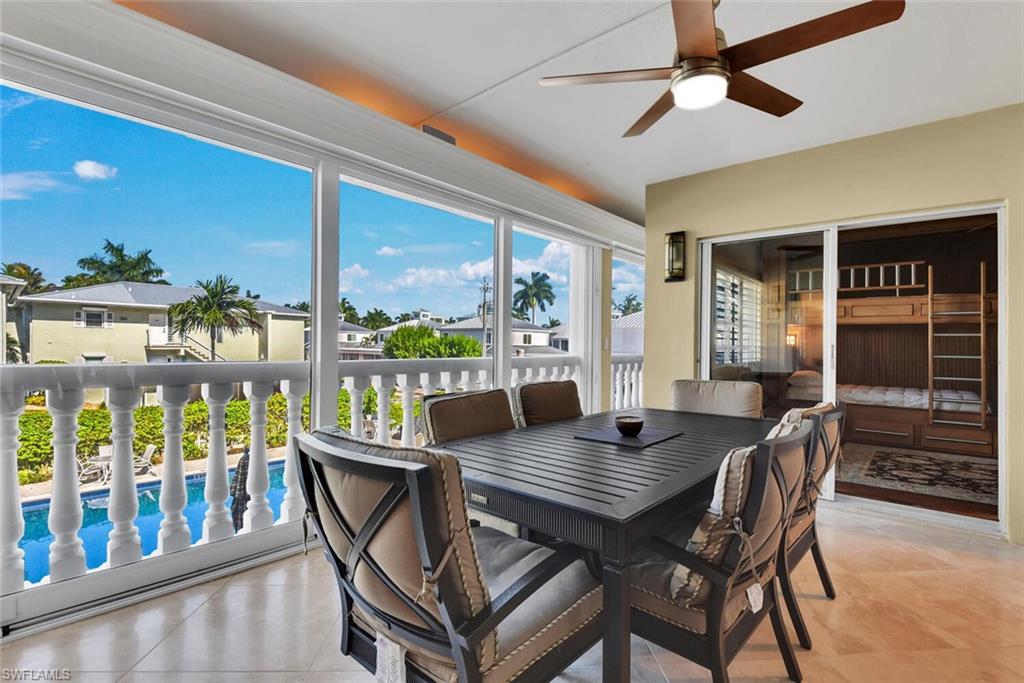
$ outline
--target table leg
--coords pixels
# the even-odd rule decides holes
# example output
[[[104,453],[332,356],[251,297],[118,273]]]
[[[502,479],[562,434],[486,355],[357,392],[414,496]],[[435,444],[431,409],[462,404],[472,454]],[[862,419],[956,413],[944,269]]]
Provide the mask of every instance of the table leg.
[[[623,683],[630,680],[630,596],[626,568],[606,559],[603,568],[603,616],[604,623],[603,646],[603,683]]]

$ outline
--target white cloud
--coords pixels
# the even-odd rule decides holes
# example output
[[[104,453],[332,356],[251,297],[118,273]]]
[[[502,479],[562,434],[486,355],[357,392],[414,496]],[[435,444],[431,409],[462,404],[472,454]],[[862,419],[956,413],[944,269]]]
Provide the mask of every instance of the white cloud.
[[[479,240],[474,240],[471,242],[472,246],[477,247],[484,246],[483,242]]]
[[[363,289],[360,286],[366,279],[370,275],[371,271],[356,263],[339,271],[339,293],[362,293]]]
[[[0,100],[0,117],[4,117],[16,110],[34,103],[38,98],[32,95],[26,94],[20,95]]]
[[[385,245],[376,250],[376,254],[380,256],[391,257],[400,256],[404,254],[404,251],[400,248],[393,247]]]
[[[462,263],[458,270],[459,276],[466,280],[479,280],[484,277],[493,278],[493,257],[473,263],[469,262]]]
[[[0,200],[23,200],[30,199],[33,194],[52,190],[65,188],[64,183],[57,178],[54,173],[43,171],[28,171],[24,172],[15,172],[0,174]]]
[[[303,245],[297,241],[269,240],[267,241],[258,241],[243,243],[243,249],[248,252],[260,254],[279,255],[292,255],[298,252]]]
[[[442,268],[419,267],[421,268],[408,268],[391,283],[397,288],[410,289],[419,289],[427,287],[437,287],[446,288],[461,287],[465,285],[466,281],[460,277],[458,271]]]
[[[117,175],[118,168],[92,160],[80,160],[75,162],[73,169],[75,174],[81,179],[86,180],[100,180],[111,179]]]
[[[640,267],[631,264],[612,268],[612,281],[615,291],[627,294],[632,293],[642,294],[644,289],[644,276]]]
[[[363,236],[371,240],[375,240],[380,236],[376,231],[369,229],[363,229],[362,232]]]

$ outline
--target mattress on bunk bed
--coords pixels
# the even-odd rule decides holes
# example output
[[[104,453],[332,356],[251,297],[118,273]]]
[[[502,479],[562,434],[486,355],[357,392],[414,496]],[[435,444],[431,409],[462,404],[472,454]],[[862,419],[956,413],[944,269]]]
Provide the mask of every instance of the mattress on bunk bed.
[[[837,399],[847,403],[916,409],[928,409],[928,393],[926,389],[861,385],[837,384],[836,391]],[[971,391],[944,389],[935,389],[935,410],[955,412],[978,412],[978,403],[962,403],[953,401],[979,401],[979,395]]]

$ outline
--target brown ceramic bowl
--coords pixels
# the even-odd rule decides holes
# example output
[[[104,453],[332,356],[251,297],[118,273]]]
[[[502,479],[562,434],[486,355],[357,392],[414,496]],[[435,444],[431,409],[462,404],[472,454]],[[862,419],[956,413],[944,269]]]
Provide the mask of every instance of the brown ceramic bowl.
[[[615,418],[615,425],[620,434],[626,437],[635,437],[643,430],[644,421],[641,417],[629,415],[622,415]]]

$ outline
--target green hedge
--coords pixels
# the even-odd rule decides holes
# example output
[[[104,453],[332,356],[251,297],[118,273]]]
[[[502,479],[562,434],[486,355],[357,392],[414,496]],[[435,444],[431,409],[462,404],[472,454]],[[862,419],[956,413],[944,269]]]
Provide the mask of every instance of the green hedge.
[[[18,458],[19,480],[21,484],[49,480],[52,475],[52,420],[48,412],[33,410],[24,412],[19,421],[19,443]],[[78,457],[83,460],[98,454],[99,446],[110,443],[111,430],[110,413],[106,407],[82,410],[78,419]],[[205,458],[209,438],[208,407],[202,400],[187,404],[184,413],[183,451],[186,460]],[[158,454],[163,452],[163,409],[159,406],[145,406],[135,409],[133,450],[140,455],[149,443],[156,445]],[[250,445],[249,401],[233,400],[226,405],[225,424],[226,438],[229,448],[239,448]],[[287,402],[283,394],[275,393],[268,399],[266,441],[268,447],[284,446],[287,439]],[[348,391],[339,391],[337,423],[345,429],[350,429],[350,397]],[[390,420],[392,429],[402,421],[401,406],[397,392],[391,392]],[[377,393],[371,388],[364,393],[364,415],[377,415]],[[310,406],[308,394],[303,400],[302,417],[303,429],[308,430]],[[415,415],[420,413],[417,401]]]

